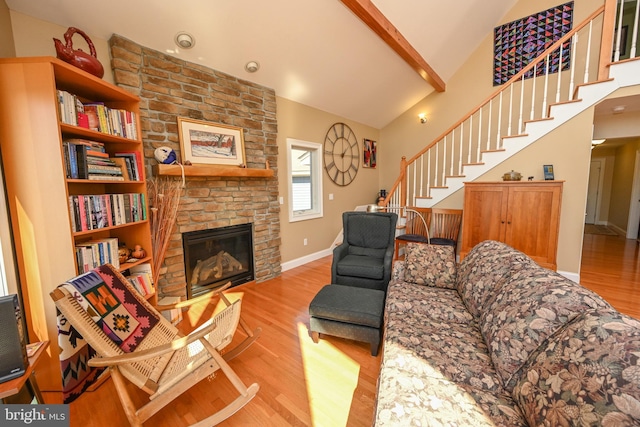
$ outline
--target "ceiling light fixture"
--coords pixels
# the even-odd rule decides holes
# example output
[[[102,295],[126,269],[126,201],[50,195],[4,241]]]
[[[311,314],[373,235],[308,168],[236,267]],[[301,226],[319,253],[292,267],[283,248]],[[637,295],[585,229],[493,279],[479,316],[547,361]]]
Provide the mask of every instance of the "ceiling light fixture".
[[[619,114],[623,113],[626,107],[625,105],[620,105],[612,108],[613,114]]]
[[[256,61],[249,61],[245,66],[245,70],[250,73],[254,73],[259,70],[260,66],[258,62]]]
[[[175,39],[175,43],[180,47],[184,49],[190,49],[194,47],[195,43],[195,38],[190,34],[186,32],[180,32],[176,34]]]
[[[424,113],[420,113],[418,116],[421,124],[425,124],[427,121],[426,114]]]

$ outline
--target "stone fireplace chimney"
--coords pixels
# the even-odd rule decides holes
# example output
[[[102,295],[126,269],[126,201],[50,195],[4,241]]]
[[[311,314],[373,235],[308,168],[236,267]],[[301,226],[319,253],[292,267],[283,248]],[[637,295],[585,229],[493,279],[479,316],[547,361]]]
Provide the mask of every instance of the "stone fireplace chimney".
[[[259,282],[278,276],[281,272],[278,184],[278,161],[276,102],[275,92],[271,89],[144,47],[117,35],[109,39],[115,83],[141,98],[140,113],[147,179],[154,178],[150,167],[156,163],[153,154],[157,147],[169,146],[180,156],[177,117],[183,117],[240,127],[244,131],[246,163],[247,168],[265,168],[267,161],[276,174],[272,177],[188,177],[182,194],[177,222],[163,266],[154,266],[163,270],[157,287],[161,296],[186,296],[186,278],[182,240],[182,233],[240,224],[253,224],[255,280]]]

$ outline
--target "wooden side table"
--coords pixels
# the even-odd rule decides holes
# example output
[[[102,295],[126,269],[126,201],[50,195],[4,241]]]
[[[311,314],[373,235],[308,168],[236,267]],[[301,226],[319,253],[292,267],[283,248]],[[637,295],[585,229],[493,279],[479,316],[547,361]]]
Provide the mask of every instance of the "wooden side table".
[[[44,402],[35,377],[35,368],[42,355],[49,345],[49,341],[43,341],[43,344],[41,345],[33,356],[29,357],[29,365],[23,375],[1,384],[0,385],[0,400],[18,393],[27,381],[28,382],[34,393],[37,402],[41,404]]]

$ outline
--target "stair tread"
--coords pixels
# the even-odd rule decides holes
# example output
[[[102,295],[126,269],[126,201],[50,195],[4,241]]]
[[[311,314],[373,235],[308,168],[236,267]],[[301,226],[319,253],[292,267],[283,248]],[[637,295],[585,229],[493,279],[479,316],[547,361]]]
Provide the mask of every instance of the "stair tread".
[[[503,139],[512,138],[521,137],[525,137],[529,135],[527,133],[523,133],[521,134],[517,134],[505,136],[500,137]]]

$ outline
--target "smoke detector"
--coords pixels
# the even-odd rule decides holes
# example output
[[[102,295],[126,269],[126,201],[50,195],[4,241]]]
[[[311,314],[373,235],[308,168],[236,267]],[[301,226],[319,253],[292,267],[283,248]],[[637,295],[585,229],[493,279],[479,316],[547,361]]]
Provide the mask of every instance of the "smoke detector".
[[[245,66],[245,70],[250,73],[254,73],[259,70],[260,66],[258,62],[256,61],[249,61]]]
[[[195,43],[195,38],[190,34],[186,32],[180,32],[176,34],[175,39],[175,43],[181,48],[186,49],[190,49],[194,47]]]

